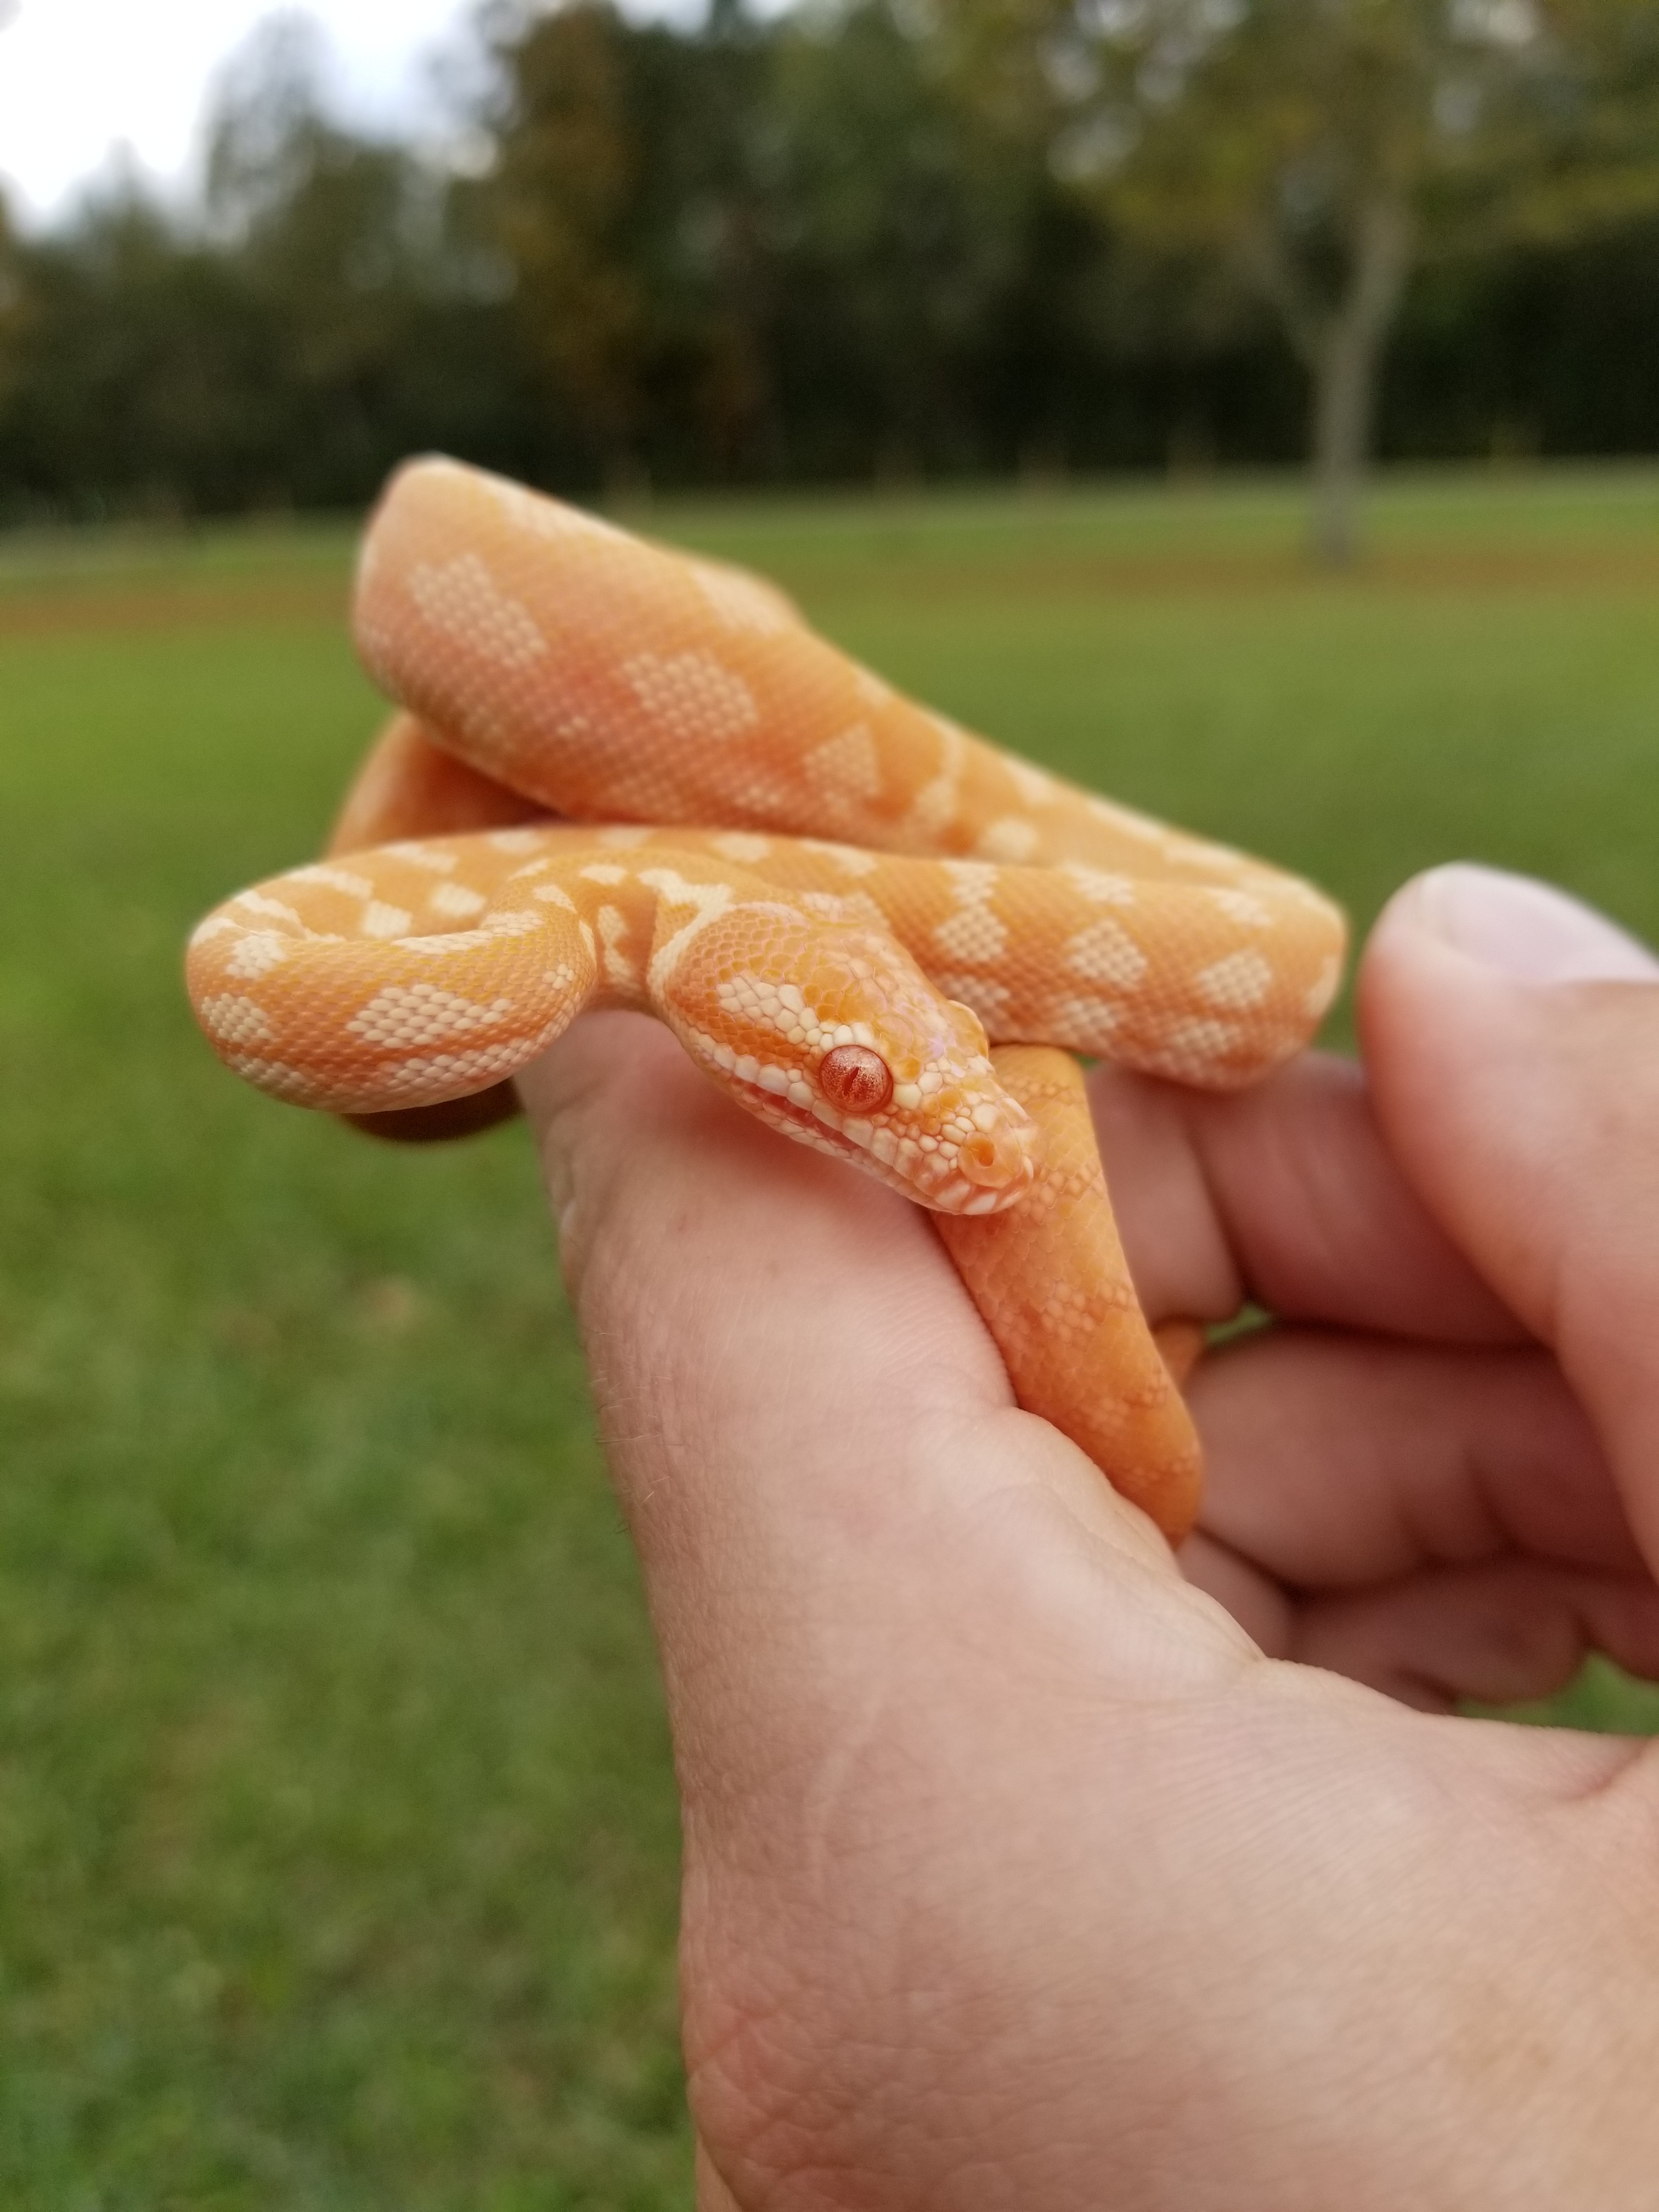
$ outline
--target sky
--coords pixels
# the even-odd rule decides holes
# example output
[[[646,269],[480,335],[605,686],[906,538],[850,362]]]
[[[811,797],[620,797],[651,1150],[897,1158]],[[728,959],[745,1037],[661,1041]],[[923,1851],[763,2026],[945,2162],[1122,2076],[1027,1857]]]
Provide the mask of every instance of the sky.
[[[154,176],[180,191],[189,184],[204,106],[216,70],[263,17],[275,11],[271,0],[0,0],[0,178],[15,213],[28,224],[48,221],[71,203],[78,188],[125,148]],[[389,124],[419,120],[434,112],[428,58],[434,46],[460,44],[472,0],[313,0],[304,11],[322,23],[335,47],[337,105],[355,119]],[[684,15],[696,0],[635,0],[629,14]]]

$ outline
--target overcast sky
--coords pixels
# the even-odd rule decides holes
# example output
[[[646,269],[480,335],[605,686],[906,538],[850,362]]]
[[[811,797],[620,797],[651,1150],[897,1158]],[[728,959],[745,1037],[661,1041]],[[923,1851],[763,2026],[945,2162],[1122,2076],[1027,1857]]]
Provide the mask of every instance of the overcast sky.
[[[0,174],[16,213],[34,222],[50,217],[125,144],[152,173],[173,184],[188,178],[204,99],[217,68],[261,18],[275,11],[271,0],[0,0]],[[362,120],[401,121],[432,112],[428,73],[433,48],[460,41],[472,0],[315,0],[304,10],[324,24],[337,52],[339,102]],[[696,16],[698,0],[637,0],[629,13]]]

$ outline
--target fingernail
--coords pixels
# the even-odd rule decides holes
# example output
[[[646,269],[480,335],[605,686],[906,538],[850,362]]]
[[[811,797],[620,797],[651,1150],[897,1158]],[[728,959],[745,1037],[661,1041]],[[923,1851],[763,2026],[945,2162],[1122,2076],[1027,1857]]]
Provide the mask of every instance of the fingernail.
[[[1418,879],[1405,894],[1411,919],[1470,958],[1512,977],[1531,982],[1659,980],[1659,956],[1603,915],[1566,893],[1536,879],[1470,863],[1455,863],[1431,871]]]

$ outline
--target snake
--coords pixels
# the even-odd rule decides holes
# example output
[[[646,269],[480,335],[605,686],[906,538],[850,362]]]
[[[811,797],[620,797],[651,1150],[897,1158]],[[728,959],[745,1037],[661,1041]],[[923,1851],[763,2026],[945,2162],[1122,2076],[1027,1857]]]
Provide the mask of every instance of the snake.
[[[1060,1427],[1173,1542],[1191,1527],[1201,1496],[1202,1451],[1180,1385],[1203,1340],[1196,1326],[1148,1327],[1115,1226],[1078,1055],[1103,1059],[1165,1082],[1225,1091],[1260,1081],[1308,1043],[1339,988],[1346,934],[1341,909],[1300,877],[1083,789],[909,698],[812,629],[785,593],[750,571],[649,541],[588,512],[457,461],[426,457],[395,473],[364,532],[352,623],[360,658],[397,710],[356,776],[324,855],[238,892],[197,927],[186,953],[186,988],[206,1039],[231,1070],[276,1097],[412,1136],[459,1132],[511,1104],[511,1079],[588,1007],[633,1008],[661,1019],[708,1079],[764,1127],[871,1175],[927,1210],[1003,1358],[1018,1404]]]

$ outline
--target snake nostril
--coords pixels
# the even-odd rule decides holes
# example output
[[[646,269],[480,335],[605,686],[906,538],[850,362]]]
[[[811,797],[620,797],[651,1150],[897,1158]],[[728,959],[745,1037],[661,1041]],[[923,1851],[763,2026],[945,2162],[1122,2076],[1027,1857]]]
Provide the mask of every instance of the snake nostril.
[[[892,1073],[884,1060],[870,1048],[855,1045],[843,1045],[826,1054],[817,1070],[818,1084],[831,1103],[845,1112],[865,1115],[879,1110],[890,1098],[894,1087]]]
[[[963,1144],[958,1153],[958,1165],[966,1180],[984,1188],[1002,1189],[1016,1182],[1029,1180],[1032,1170],[1031,1148],[1016,1127],[1000,1127],[994,1131],[976,1134]]]

